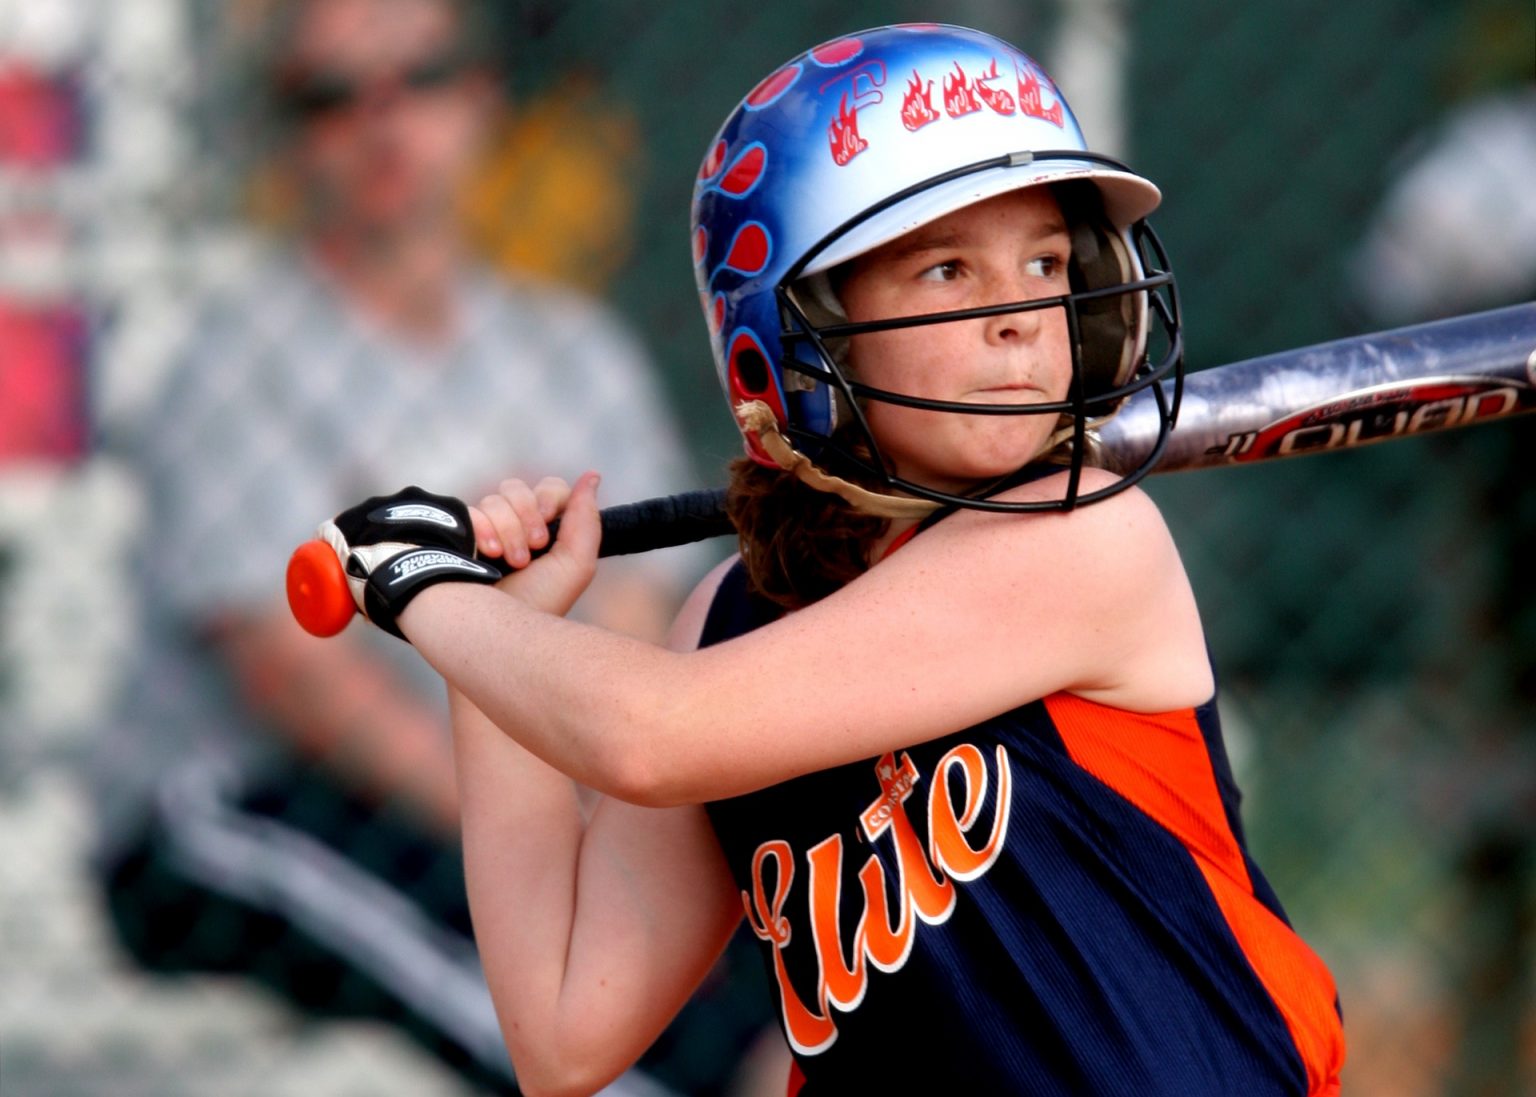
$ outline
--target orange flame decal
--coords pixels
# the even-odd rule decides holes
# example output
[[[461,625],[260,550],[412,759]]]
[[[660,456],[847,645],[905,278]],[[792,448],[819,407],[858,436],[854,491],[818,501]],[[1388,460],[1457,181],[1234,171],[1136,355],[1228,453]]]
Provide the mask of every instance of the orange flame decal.
[[[995,57],[986,72],[974,81],[974,88],[977,95],[984,104],[996,113],[1002,115],[1012,115],[1015,110],[1014,100],[1007,91],[987,86],[989,82],[999,79],[997,62]]]
[[[1044,101],[1044,88],[1034,71],[1028,70],[1018,77],[1018,105],[1021,113],[1047,121],[1059,127],[1064,125],[1063,109],[1059,100],[1054,100],[1048,107]]]
[[[972,83],[957,61],[953,74],[946,74],[944,81],[944,107],[950,117],[957,118],[981,109],[981,104],[975,93]]]
[[[913,132],[938,119],[939,115],[932,105],[931,97],[933,81],[929,80],[925,85],[918,73],[914,70],[902,103],[901,116],[904,127]]]
[[[868,141],[860,136],[857,126],[857,110],[849,108],[846,94],[841,97],[838,116],[829,126],[828,134],[833,160],[839,166],[844,166],[868,146]]]

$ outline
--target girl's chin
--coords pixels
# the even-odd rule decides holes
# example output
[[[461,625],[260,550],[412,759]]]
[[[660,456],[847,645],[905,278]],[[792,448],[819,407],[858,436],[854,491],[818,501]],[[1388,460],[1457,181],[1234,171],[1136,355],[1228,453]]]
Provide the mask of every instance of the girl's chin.
[[[972,473],[963,477],[952,475],[940,475],[918,472],[903,476],[907,481],[931,490],[962,497],[969,497],[1017,473],[1031,461],[1022,459],[1018,464],[992,466],[979,470],[968,470]]]
[[[1049,446],[1049,439],[1042,430],[1034,437],[978,437],[974,434],[946,446],[943,438],[929,437],[928,452],[899,454],[886,453],[887,458],[892,458],[900,476],[909,482],[954,495],[965,496],[1014,474],[1027,465],[1040,460]]]

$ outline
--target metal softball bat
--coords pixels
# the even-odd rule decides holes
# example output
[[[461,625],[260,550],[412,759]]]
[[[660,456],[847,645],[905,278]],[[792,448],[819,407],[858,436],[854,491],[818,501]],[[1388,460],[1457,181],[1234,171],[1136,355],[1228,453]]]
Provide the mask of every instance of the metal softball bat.
[[[1155,471],[1161,472],[1246,463],[1333,451],[1497,420],[1536,409],[1536,301],[1267,355],[1186,375],[1178,419]],[[1117,464],[1147,453],[1156,440],[1158,423],[1151,393],[1133,396],[1116,416],[1099,429],[1104,450]]]
[[[1154,471],[1163,472],[1240,464],[1333,451],[1503,419],[1536,409],[1536,302],[1285,351],[1193,373],[1185,377],[1178,420]],[[732,532],[724,513],[723,490],[692,492],[603,509],[601,555],[613,556],[684,544]],[[316,635],[329,636],[342,630],[356,611],[341,562],[324,541],[302,545],[290,560],[286,582],[290,607],[302,626]],[[1099,428],[1105,465],[1135,467],[1157,442],[1158,418],[1155,395],[1149,390],[1132,395],[1117,415]]]

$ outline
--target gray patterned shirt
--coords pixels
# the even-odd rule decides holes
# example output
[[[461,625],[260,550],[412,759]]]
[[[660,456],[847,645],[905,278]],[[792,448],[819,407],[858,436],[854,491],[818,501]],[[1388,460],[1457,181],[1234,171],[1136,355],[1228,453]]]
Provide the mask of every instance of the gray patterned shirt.
[[[190,337],[170,370],[133,454],[150,499],[149,537],[144,549],[146,635],[141,666],[129,673],[124,701],[97,757],[108,827],[148,794],[162,769],[189,751],[214,752],[241,769],[270,750],[195,630],[220,611],[265,608],[281,598],[286,558],[326,518],[364,498],[411,484],[474,501],[507,476],[577,475],[590,467],[603,473],[601,500],[610,505],[698,486],[649,361],[613,315],[575,292],[536,283],[507,284],[485,271],[471,272],[460,282],[458,336],[437,347],[410,346],[376,328],[343,303],[322,274],[294,255],[275,254],[201,304]],[[681,592],[727,549],[716,544],[606,561],[602,568],[647,568]],[[406,644],[354,624],[426,697],[441,702],[442,685]]]

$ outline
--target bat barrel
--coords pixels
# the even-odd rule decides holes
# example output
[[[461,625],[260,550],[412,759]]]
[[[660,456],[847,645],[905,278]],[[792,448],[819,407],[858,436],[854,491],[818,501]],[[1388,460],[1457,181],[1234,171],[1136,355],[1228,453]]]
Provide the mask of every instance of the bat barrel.
[[[1173,471],[1323,452],[1476,423],[1536,409],[1536,303],[1529,303],[1272,354],[1191,374],[1185,377],[1182,408],[1156,471]],[[1144,391],[1132,397],[1118,415],[1099,430],[1104,446],[1118,462],[1136,463],[1150,451],[1159,430],[1153,394]]]

